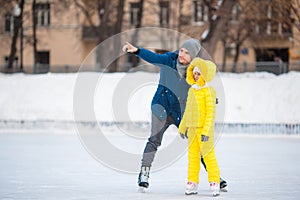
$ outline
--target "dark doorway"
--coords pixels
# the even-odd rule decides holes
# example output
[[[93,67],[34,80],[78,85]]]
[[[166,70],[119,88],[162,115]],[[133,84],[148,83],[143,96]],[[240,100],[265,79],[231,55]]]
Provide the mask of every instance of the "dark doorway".
[[[256,71],[265,71],[277,74],[285,73],[288,72],[288,65],[289,59],[288,48],[274,49],[276,48],[271,48],[267,49],[255,49],[257,63],[256,64]]]
[[[34,73],[48,73],[50,68],[50,55],[49,51],[40,51],[38,52],[37,53],[37,63],[34,70]]]
[[[278,61],[280,59],[284,62],[289,62],[289,59],[288,48],[285,48],[281,49],[255,49],[256,57],[256,61]]]

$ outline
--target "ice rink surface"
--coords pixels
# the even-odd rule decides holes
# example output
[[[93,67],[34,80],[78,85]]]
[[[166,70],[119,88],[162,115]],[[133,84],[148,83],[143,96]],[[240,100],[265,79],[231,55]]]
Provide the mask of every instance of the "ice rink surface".
[[[122,173],[104,166],[93,158],[82,145],[77,135],[73,131],[60,133],[54,133],[50,131],[30,132],[8,131],[10,132],[1,131],[0,136],[0,200],[7,200],[14,199],[18,200],[51,199],[90,199],[101,200],[140,199],[144,200],[153,199],[159,200],[178,199],[214,199],[210,196],[206,173],[203,169],[200,174],[201,181],[199,188],[198,195],[190,196],[184,196],[187,171],[187,157],[186,153],[177,161],[168,167],[150,174],[150,187],[146,193],[137,193],[137,174]],[[228,181],[229,189],[227,193],[223,193],[215,199],[300,199],[300,136],[277,136],[267,135],[263,136],[243,135],[222,135],[216,147],[217,157],[221,171],[221,176]],[[126,139],[114,135],[113,141],[122,143],[126,145]]]

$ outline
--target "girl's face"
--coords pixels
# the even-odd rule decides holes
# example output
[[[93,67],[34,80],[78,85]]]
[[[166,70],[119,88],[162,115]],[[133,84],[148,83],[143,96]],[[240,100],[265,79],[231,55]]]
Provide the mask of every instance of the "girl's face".
[[[188,65],[191,61],[191,57],[187,49],[183,48],[180,48],[179,50],[179,54],[178,58],[180,63],[184,65]]]
[[[195,72],[193,75],[196,82],[198,81],[201,74],[199,72]]]

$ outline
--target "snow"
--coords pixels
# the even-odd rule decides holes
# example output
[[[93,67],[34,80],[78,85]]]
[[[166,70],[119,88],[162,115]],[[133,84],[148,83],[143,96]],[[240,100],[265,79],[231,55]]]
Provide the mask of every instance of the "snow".
[[[104,123],[128,121],[137,122],[150,122],[150,105],[159,76],[155,73],[138,72],[132,73],[105,73],[84,72],[71,74],[45,74],[39,75],[17,74],[0,74],[1,105],[0,122],[0,199],[112,199],[155,199],[159,200],[178,199],[210,199],[206,172],[202,169],[200,176],[199,194],[195,196],[184,196],[187,171],[187,156],[186,151],[187,143],[178,136],[176,127],[171,126],[165,134],[163,142],[153,164],[150,179],[150,189],[144,194],[138,193],[136,184],[141,155],[149,132],[149,127],[140,126],[134,127],[120,124],[97,126],[97,121]],[[287,199],[299,199],[300,172],[297,168],[300,164],[300,139],[299,135],[225,134],[219,133],[216,143],[216,152],[222,178],[227,179],[230,190],[215,199]],[[223,112],[217,119],[229,123],[233,122],[256,123],[300,123],[300,107],[299,100],[300,72],[290,72],[279,76],[267,73],[246,73],[242,74],[218,73],[217,80],[212,83],[216,87],[220,103],[217,110]],[[29,121],[27,129],[10,128],[7,122],[15,123]],[[53,122],[53,127],[49,128],[46,122]],[[80,123],[75,126],[74,120]],[[90,126],[84,126],[87,121]]]
[[[0,103],[2,106],[0,114],[0,119],[21,120],[74,120],[74,104],[77,89],[80,82],[78,76],[86,76],[87,80],[96,80],[80,90],[86,90],[91,89],[91,84],[96,90],[92,90],[91,99],[94,114],[97,120],[102,121],[123,121],[127,120],[136,121],[150,121],[150,106],[151,100],[156,89],[156,84],[159,78],[157,73],[147,73],[145,72],[104,74],[88,72],[77,74],[56,74],[30,75],[24,74],[8,75],[0,74],[0,86],[1,94]],[[224,112],[225,118],[224,122],[281,123],[300,123],[300,106],[299,102],[300,98],[299,88],[300,84],[300,72],[291,72],[278,76],[268,73],[258,73],[230,74],[232,73],[219,73],[220,80],[223,87],[222,91],[218,91],[220,103],[226,103]],[[76,120],[93,120],[93,117],[83,115],[81,116],[76,116]],[[115,116],[118,109],[126,112],[124,116],[120,115]],[[80,97],[85,98],[80,93]]]

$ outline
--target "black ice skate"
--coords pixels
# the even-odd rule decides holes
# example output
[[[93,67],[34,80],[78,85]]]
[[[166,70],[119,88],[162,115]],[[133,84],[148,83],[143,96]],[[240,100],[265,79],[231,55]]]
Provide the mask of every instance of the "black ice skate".
[[[149,179],[150,167],[143,166],[142,165],[141,170],[139,174],[138,181],[139,191],[141,192],[145,192],[145,188],[146,190],[149,186],[149,182],[148,181]]]
[[[220,190],[223,192],[227,192],[228,191],[227,188],[227,182],[221,178],[220,181]]]

